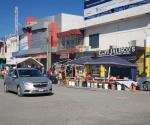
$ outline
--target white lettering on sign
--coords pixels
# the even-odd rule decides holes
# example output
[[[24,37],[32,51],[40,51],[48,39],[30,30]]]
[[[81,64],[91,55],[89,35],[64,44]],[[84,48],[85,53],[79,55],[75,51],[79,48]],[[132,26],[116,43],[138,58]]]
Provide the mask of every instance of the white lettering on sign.
[[[107,50],[101,50],[99,51],[99,55],[128,55],[135,54],[136,50],[136,47],[124,47],[120,48],[114,48]]]

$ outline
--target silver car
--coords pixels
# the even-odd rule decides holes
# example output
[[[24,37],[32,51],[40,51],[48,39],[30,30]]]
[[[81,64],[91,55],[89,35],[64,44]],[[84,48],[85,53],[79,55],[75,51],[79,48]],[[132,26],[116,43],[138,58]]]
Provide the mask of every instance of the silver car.
[[[8,76],[5,77],[4,82],[4,91],[6,92],[10,91],[15,92],[19,95],[17,96],[22,96],[28,94],[48,94],[52,93],[52,84],[50,80],[46,77],[43,76],[39,70],[32,68],[17,68],[9,72]]]
[[[150,90],[150,77],[144,77],[140,78],[140,80],[138,82],[138,87],[140,90],[144,90],[145,91]]]

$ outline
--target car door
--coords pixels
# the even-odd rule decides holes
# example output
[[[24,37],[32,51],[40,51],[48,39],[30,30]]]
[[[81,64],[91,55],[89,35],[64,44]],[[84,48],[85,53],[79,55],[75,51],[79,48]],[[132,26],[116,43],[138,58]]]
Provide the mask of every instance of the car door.
[[[11,76],[13,75],[11,75],[13,71],[11,71],[13,70],[9,71],[8,75],[5,80],[6,84],[7,84],[8,90],[12,91],[12,88],[11,83],[12,79]]]
[[[11,84],[10,82],[12,90],[12,91],[16,92],[17,88],[17,83],[18,77],[17,70],[14,70],[11,75]]]

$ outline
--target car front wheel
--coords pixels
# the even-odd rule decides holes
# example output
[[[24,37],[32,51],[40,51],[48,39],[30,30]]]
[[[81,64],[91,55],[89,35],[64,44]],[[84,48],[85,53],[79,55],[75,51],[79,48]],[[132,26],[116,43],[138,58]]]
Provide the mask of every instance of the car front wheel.
[[[23,96],[22,91],[20,86],[18,86],[17,91],[18,96],[21,97]]]

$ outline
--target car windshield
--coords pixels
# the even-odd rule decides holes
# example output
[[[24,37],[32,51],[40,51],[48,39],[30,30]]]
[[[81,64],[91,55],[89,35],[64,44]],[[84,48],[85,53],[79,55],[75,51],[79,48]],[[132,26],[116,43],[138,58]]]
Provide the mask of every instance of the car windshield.
[[[42,76],[42,74],[39,70],[33,69],[24,69],[22,70],[18,70],[19,76],[22,77],[38,77]]]

